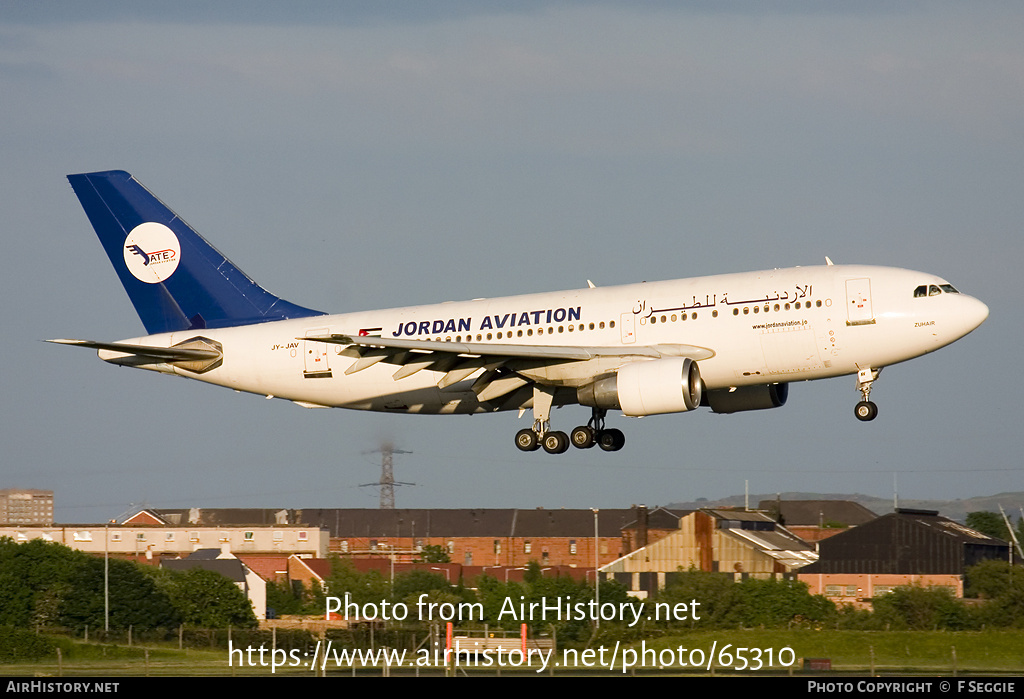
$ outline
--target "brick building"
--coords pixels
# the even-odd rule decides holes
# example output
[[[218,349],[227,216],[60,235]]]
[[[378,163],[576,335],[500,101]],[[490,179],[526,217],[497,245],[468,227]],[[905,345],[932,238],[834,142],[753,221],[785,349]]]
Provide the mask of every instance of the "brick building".
[[[599,564],[610,562],[623,553],[622,528],[637,518],[631,509],[604,509],[597,512],[587,509],[532,509],[342,509],[302,510],[302,516],[308,523],[329,530],[331,535],[331,552],[350,558],[394,557],[397,562],[411,562],[420,558],[425,546],[441,547],[453,562],[465,566],[492,566],[521,567],[534,560],[544,566],[594,567],[595,545]]]
[[[546,567],[562,566],[594,568],[595,548],[599,565],[611,562],[631,549],[640,529],[647,528],[646,536],[654,540],[678,526],[678,513],[658,509],[645,518],[646,507],[641,506],[627,509],[603,509],[596,512],[589,509],[388,509],[366,508],[275,509],[197,508],[146,510],[135,515],[125,524],[234,530],[248,527],[254,530],[297,527],[329,533],[329,552],[350,559],[386,558],[397,563],[411,563],[422,558],[425,547],[440,547],[454,563],[468,567],[522,567],[534,560]]]

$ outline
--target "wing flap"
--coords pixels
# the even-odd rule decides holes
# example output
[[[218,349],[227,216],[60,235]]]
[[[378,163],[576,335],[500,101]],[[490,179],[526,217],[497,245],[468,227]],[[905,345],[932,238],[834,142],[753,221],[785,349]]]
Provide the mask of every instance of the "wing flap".
[[[508,394],[531,382],[526,379],[514,374],[495,378],[486,383],[477,394],[478,400],[485,402],[491,402]]]

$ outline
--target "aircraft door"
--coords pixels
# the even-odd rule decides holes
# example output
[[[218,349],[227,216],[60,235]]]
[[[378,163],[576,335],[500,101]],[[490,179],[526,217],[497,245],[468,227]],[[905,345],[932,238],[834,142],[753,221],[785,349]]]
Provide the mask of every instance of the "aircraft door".
[[[620,319],[620,324],[621,340],[623,344],[630,344],[635,343],[636,339],[635,328],[635,315],[631,312],[621,314]]]
[[[847,325],[860,325],[871,324],[875,322],[873,315],[869,277],[859,279],[850,279],[846,281],[848,320]]]
[[[308,378],[331,378],[332,374],[329,364],[328,344],[307,339],[303,343],[304,366],[303,377]],[[327,328],[306,330],[305,336],[329,335],[331,331]]]

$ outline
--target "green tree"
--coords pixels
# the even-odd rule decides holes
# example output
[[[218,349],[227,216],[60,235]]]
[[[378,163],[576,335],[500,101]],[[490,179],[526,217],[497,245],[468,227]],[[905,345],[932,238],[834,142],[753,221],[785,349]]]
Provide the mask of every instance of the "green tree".
[[[158,587],[152,576],[143,572],[137,563],[117,559],[109,559],[109,594],[110,610],[109,619],[111,628],[154,628],[178,625],[179,617],[165,592]],[[65,598],[62,606],[61,623],[72,628],[80,629],[87,625],[92,628],[102,628],[104,624],[104,559],[86,556],[86,560],[77,566],[70,581],[71,589]]]
[[[749,578],[737,584],[742,612],[742,622],[744,626],[780,627],[796,623],[814,623],[824,621],[834,612],[835,608],[832,602],[823,597],[811,595],[806,584],[795,580],[781,579],[763,579]]]
[[[733,612],[738,600],[731,575],[721,573],[703,572],[692,568],[687,571],[681,571],[670,577],[670,581],[657,597],[657,601],[671,605],[688,604],[695,600],[700,604],[698,613],[701,618],[699,622],[704,628],[734,626],[739,625],[739,620]],[[670,626],[680,625],[695,626],[697,622],[689,620],[683,622],[671,622]]]
[[[218,572],[196,567],[183,571],[173,571],[166,589],[171,602],[183,623],[200,628],[223,628],[230,626],[252,628],[258,625],[251,603],[235,582]]]
[[[351,601],[360,605],[369,603],[378,604],[390,598],[389,583],[376,571],[358,572],[350,561],[341,559],[335,555],[331,557],[331,573],[326,582],[328,595],[344,599],[347,592],[351,597]]]
[[[749,578],[735,583],[731,575],[690,570],[676,575],[672,583],[658,596],[657,601],[671,604],[686,603],[696,600],[701,605],[698,609],[699,621],[676,622],[671,625],[699,626],[703,628],[768,627],[776,628],[794,624],[818,624],[832,618],[835,612],[835,604],[823,597],[810,594],[806,584],[794,580]]]
[[[979,597],[985,599],[994,599],[1006,593],[1011,586],[1013,577],[1019,577],[1024,582],[1024,568],[1017,566],[1011,567],[1007,561],[993,559],[989,559],[967,569],[965,574],[966,584],[966,595],[970,597]]]
[[[874,613],[879,623],[886,628],[897,630],[932,630],[936,629],[955,630],[962,630],[970,627],[970,614],[961,601],[957,600],[951,590],[942,586],[930,586],[912,585],[896,587],[891,593],[874,598],[873,603]]]
[[[70,591],[70,581],[78,567],[84,563],[88,557],[63,545],[38,539],[19,544],[8,538],[1,538],[0,543],[0,625],[26,626],[35,622],[52,623],[59,616],[64,598]]]
[[[300,581],[295,581],[292,586],[285,584],[279,584],[273,581],[268,581],[266,588],[266,595],[268,614],[270,609],[279,618],[283,615],[302,614],[305,602],[306,592]],[[325,607],[321,606],[318,610],[322,613]]]
[[[23,627],[35,623],[51,624],[56,623],[74,628],[102,628],[104,621],[104,560],[59,544],[38,539],[19,544],[4,538],[0,543],[0,623]],[[141,629],[176,624],[177,616],[169,601],[138,564],[117,559],[109,559],[110,623],[116,629],[131,625]]]
[[[419,561],[429,563],[450,563],[451,559],[449,554],[443,545],[428,545],[423,547],[420,553]]]
[[[476,580],[478,598],[484,609],[484,621],[491,626],[516,631],[523,622],[527,623],[531,634],[546,634],[554,627],[560,641],[590,641],[595,629],[592,602],[596,601],[593,585],[567,576],[545,577],[539,564],[534,561],[527,566],[522,583],[500,581],[486,574]],[[615,621],[603,621],[600,629],[623,627],[622,618],[633,619],[632,615],[619,604],[643,605],[640,601],[630,597],[625,587],[614,581],[601,581],[601,605],[610,604],[615,605]],[[548,605],[547,619],[538,610],[537,604]]]
[[[1002,516],[998,513],[985,511],[969,512],[965,520],[968,527],[976,530],[984,534],[1006,541],[1010,540],[1009,532]]]
[[[543,579],[543,571],[541,565],[537,560],[534,559],[529,561],[523,575],[523,581],[528,585],[532,585]]]
[[[1024,626],[1024,567],[1016,565],[1012,567],[1008,562],[999,560],[989,560],[968,568],[966,574],[969,595],[980,597],[985,601],[980,611],[981,622],[988,626],[1020,628]]]
[[[406,601],[410,598],[417,598],[419,594],[436,592],[445,593],[451,593],[454,589],[445,576],[435,573],[419,570],[414,570],[396,577],[392,593],[395,601]]]

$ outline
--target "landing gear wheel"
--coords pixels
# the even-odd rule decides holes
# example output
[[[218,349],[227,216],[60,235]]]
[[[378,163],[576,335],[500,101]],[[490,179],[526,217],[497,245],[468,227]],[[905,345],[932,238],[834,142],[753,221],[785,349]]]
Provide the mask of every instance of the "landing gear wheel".
[[[546,433],[542,441],[543,447],[549,454],[560,454],[565,452],[569,446],[569,438],[564,432],[556,431]]]
[[[587,426],[582,426],[574,428],[570,435],[570,440],[573,446],[580,449],[588,449],[594,446],[596,442],[594,430]]]
[[[624,434],[619,430],[614,428],[600,431],[597,437],[598,443],[602,450],[607,451],[618,451],[624,446],[625,440]]]
[[[877,416],[878,410],[877,405],[870,401],[862,401],[857,403],[855,410],[855,414],[858,419],[862,421],[871,421]]]
[[[516,433],[515,441],[517,448],[523,451],[535,451],[541,446],[536,432],[531,429],[523,429]]]

